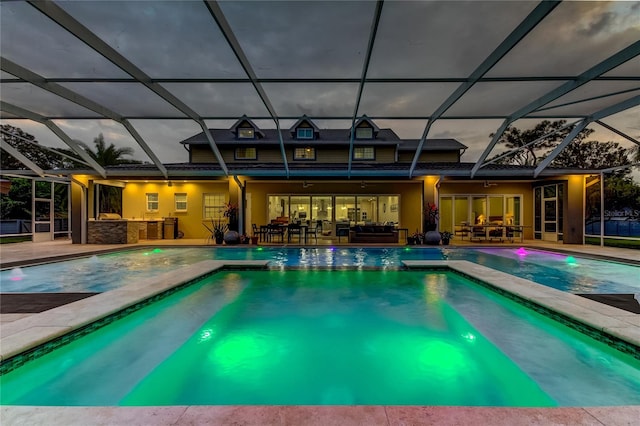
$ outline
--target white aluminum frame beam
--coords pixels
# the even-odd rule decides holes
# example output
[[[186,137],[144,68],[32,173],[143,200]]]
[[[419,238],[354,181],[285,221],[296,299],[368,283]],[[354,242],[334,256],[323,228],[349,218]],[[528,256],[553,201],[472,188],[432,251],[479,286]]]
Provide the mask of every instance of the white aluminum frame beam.
[[[129,132],[134,139],[161,172],[165,178],[168,178],[167,170],[145,141],[133,127],[129,121],[116,112],[93,101],[67,88],[56,83],[47,82],[45,78],[5,58],[0,57],[0,69],[18,77],[47,91],[106,117],[122,124]]]
[[[640,53],[640,40],[632,44],[604,60],[578,76],[575,80],[569,81],[559,87],[554,89],[530,103],[521,108],[506,118],[494,136],[489,144],[485,149],[471,171],[470,178],[474,177],[479,168],[483,167],[487,156],[493,149],[495,145],[510,124],[534,111],[583,85],[618,66],[639,55]]]
[[[228,169],[214,139],[210,133],[202,118],[193,110],[158,83],[154,82],[152,78],[118,52],[61,8],[53,2],[28,1],[29,4],[83,42],[92,49],[100,54],[131,76],[138,82],[144,85],[165,101],[185,115],[200,124],[205,134],[222,170],[228,177]]]
[[[57,155],[71,160],[87,166],[91,167],[91,165],[77,158],[58,151],[55,149],[39,144],[36,142],[4,130],[5,129],[0,129],[0,132],[12,137],[19,139],[26,143],[49,152],[51,152]]]
[[[0,139],[0,148],[5,151],[27,167],[39,176],[41,177],[45,177],[45,173],[42,168],[41,168],[21,153],[15,148],[9,144],[4,141],[4,139]]]
[[[363,67],[352,118],[350,137],[347,176],[351,177],[353,155],[355,132],[355,125],[367,74],[370,62],[371,56],[375,41],[384,2],[383,0],[378,0],[376,3],[376,7],[371,25],[370,33],[367,50]]]
[[[640,141],[634,138],[615,128],[605,123],[600,120],[595,120],[596,123],[617,134],[632,142],[637,145],[640,145]]]
[[[228,22],[217,1],[204,0],[206,6],[241,65],[269,113],[276,126],[279,139],[282,159],[287,177],[289,177],[289,168],[278,116],[271,102],[258,79],[258,78]]]
[[[17,116],[26,118],[43,124],[47,127],[86,162],[99,174],[104,178],[106,178],[106,170],[99,164],[76,142],[70,138],[67,134],[48,118],[31,111],[25,109],[2,101],[0,101],[0,110],[5,111]]]
[[[640,105],[640,95],[614,105],[610,106],[599,111],[586,118],[576,126],[568,136],[538,165],[534,171],[534,178],[536,178],[556,157],[578,134],[581,131],[592,122],[636,106]]]
[[[436,119],[438,119],[474,85],[513,48],[539,24],[561,1],[542,1],[536,7],[504,40],[471,74],[466,82],[460,85],[436,110],[429,119],[416,149],[412,163],[409,170],[409,179],[413,176],[414,171],[431,127]]]

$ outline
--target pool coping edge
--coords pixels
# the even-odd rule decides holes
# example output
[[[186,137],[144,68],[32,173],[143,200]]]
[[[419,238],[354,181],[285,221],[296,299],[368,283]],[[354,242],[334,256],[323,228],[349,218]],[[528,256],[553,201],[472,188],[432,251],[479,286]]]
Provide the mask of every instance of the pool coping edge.
[[[566,324],[572,326],[577,322],[603,335],[611,337],[613,341],[619,340],[640,349],[640,315],[607,305],[566,292],[556,289],[472,262],[460,260],[424,261],[410,261],[406,260],[401,262],[407,269],[435,269],[450,270],[468,277],[475,281],[498,291],[499,293],[534,306],[542,308],[546,312],[553,313],[564,319],[568,319],[572,324]],[[635,358],[640,359],[640,350],[636,350]],[[614,344],[615,349],[622,350]],[[585,331],[574,326],[580,331]],[[603,342],[610,345],[610,342]]]
[[[177,290],[220,270],[232,268],[255,269],[266,269],[268,261],[226,260],[206,260],[186,266],[109,291],[7,323],[0,324],[0,365],[4,366],[9,359],[36,350],[40,346],[105,320],[128,310],[138,310],[137,305]],[[41,352],[32,354],[34,358],[43,354]],[[98,329],[103,325],[97,324]]]

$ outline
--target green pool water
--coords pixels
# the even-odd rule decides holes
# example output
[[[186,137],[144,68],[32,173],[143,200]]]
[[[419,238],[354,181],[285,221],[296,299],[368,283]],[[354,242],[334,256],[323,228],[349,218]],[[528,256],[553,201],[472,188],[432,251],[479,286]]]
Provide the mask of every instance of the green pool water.
[[[640,403],[640,367],[638,361],[452,273],[415,271],[317,271],[226,271],[210,277],[16,369],[0,378],[2,404],[25,405],[104,405],[331,404],[523,406],[628,405]]]

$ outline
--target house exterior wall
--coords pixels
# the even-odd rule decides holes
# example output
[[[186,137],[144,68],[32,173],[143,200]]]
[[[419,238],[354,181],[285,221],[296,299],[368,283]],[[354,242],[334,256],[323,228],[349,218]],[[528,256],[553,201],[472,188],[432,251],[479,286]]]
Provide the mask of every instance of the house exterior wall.
[[[564,218],[563,241],[566,244],[583,244],[584,238],[584,176],[579,175],[566,176],[567,188],[564,204]]]
[[[316,148],[316,156],[315,160],[294,160],[294,148],[290,147],[286,147],[285,151],[288,163],[348,163],[349,153],[348,147],[339,148],[335,147],[322,147],[320,142],[316,141],[308,146]],[[199,145],[191,146],[190,162],[197,163],[217,164],[218,162],[215,156],[209,146]],[[244,162],[249,162],[253,161],[263,163],[282,163],[282,155],[279,148],[257,146],[257,160],[237,160]],[[387,146],[375,146],[375,160],[365,160],[361,162],[370,162],[391,163],[395,162],[395,148]],[[219,148],[225,163],[232,163],[236,161],[235,156],[235,148]],[[451,155],[442,157],[448,159],[438,160],[439,161],[457,161],[457,156],[453,155],[454,160],[450,160]]]
[[[145,219],[157,219],[167,217],[178,217],[178,229],[184,233],[184,238],[207,238],[209,234],[203,224],[203,193],[224,193],[228,202],[230,193],[230,184],[226,179],[219,182],[179,182],[173,181],[171,188],[165,182],[154,182],[146,183],[128,182],[123,191],[123,218],[130,219]],[[159,208],[157,212],[146,212],[146,193],[158,193],[159,201]],[[187,193],[187,212],[175,212],[175,193]]]

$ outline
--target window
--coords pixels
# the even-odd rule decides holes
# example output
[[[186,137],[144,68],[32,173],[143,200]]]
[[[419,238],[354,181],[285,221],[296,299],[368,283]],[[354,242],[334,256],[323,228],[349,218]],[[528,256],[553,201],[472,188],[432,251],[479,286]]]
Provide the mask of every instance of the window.
[[[235,159],[238,160],[256,160],[257,158],[257,151],[255,147],[245,147],[243,148],[236,148],[235,153]]]
[[[315,160],[315,148],[310,147],[306,147],[304,148],[295,148],[294,155],[294,160]]]
[[[221,193],[204,193],[203,196],[203,218],[207,219],[224,220],[225,198],[225,194]]]
[[[175,207],[175,211],[178,212],[186,212],[187,210],[187,194],[185,193],[175,193],[174,195]]]
[[[254,129],[252,128],[239,128],[238,131],[238,138],[243,139],[254,139],[255,135]]]
[[[313,128],[298,128],[297,131],[297,139],[313,139]]]
[[[373,129],[369,127],[358,127],[360,128],[356,128],[356,136],[355,134],[356,139],[373,139]]]
[[[149,212],[154,212],[158,211],[159,207],[159,198],[158,193],[146,193],[146,210]]]
[[[375,158],[375,152],[374,147],[369,146],[367,147],[354,147],[353,155],[353,159],[356,160],[374,160]]]

